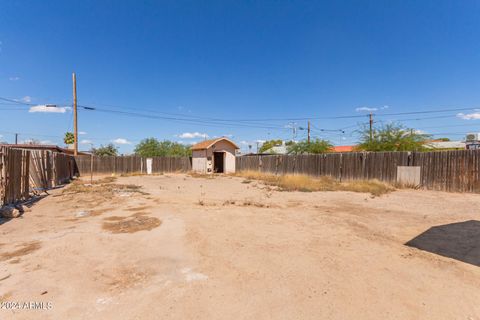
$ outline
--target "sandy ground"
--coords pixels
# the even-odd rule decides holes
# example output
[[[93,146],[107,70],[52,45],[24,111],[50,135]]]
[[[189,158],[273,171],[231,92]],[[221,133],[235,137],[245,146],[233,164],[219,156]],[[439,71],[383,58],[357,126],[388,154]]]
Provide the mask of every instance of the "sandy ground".
[[[21,218],[7,221],[0,225],[0,300],[12,302],[45,302],[42,310],[0,308],[0,319],[480,319],[480,267],[454,259],[403,245],[433,226],[479,219],[480,195],[471,195],[409,190],[401,190],[374,199],[368,194],[344,192],[280,192],[255,182],[247,183],[241,178],[223,177],[209,179],[170,174],[161,176],[137,176],[120,178],[114,183],[142,185],[141,193],[117,191],[110,197],[99,201],[100,194],[68,194],[68,188],[55,190],[32,206]]]

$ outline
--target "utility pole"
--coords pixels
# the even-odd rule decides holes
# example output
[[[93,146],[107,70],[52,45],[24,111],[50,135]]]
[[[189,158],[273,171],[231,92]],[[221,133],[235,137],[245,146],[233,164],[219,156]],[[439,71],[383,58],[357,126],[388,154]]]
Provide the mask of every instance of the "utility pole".
[[[17,146],[18,142],[18,133],[15,133],[15,143]]]
[[[369,132],[370,142],[374,141],[373,140],[373,115],[371,112],[369,115]]]
[[[72,72],[73,90],[73,102],[74,122],[74,156],[78,156],[78,136],[77,117],[77,100],[76,81],[76,74]]]
[[[290,122],[288,127],[292,129],[292,141],[295,141],[297,131],[297,127],[295,126],[298,125],[294,122]]]
[[[309,145],[310,143],[310,121],[308,121],[307,137],[307,141]]]

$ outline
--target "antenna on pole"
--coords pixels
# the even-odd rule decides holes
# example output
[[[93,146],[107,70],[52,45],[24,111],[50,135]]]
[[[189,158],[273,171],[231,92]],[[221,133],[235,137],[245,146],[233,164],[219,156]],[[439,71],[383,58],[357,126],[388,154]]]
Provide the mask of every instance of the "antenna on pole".
[[[369,137],[371,143],[373,140],[373,113],[370,113],[369,116]]]
[[[307,136],[307,141],[309,145],[310,143],[310,121],[308,121],[308,127],[307,131],[308,129]]]
[[[78,136],[77,117],[77,100],[76,81],[76,74],[72,72],[73,92],[73,102],[74,122],[74,155],[77,156],[78,154]]]

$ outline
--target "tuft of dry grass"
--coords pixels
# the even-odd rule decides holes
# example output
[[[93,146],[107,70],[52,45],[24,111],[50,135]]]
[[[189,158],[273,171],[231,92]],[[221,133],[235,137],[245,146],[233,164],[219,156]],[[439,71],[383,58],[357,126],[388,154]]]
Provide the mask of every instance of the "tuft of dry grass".
[[[90,193],[105,195],[109,194],[113,195],[113,193],[118,192],[132,192],[143,193],[140,186],[132,184],[114,184],[117,178],[115,177],[107,177],[94,181],[94,184],[85,184],[84,181],[80,180],[75,181],[69,185],[69,187],[63,190],[62,194]]]
[[[103,222],[103,229],[111,232],[112,233],[133,233],[141,231],[149,231],[161,225],[161,220],[155,217],[150,217],[143,215],[138,214],[134,214],[128,217],[123,217],[115,216],[103,219],[107,222]]]
[[[138,206],[140,207],[135,207],[123,209],[126,211],[134,212],[138,211],[142,211],[148,209],[152,208],[150,207],[152,206]]]
[[[198,178],[213,179],[215,178],[215,174],[210,174],[200,173],[192,171],[188,175],[189,177]]]
[[[237,176],[252,180],[259,180],[270,186],[277,186],[283,191],[300,191],[304,192],[323,191],[348,191],[365,193],[369,193],[375,196],[379,196],[395,190],[395,188],[385,183],[375,180],[355,180],[344,182],[340,182],[330,177],[325,176],[323,177],[315,178],[305,175],[276,175],[254,171],[244,171],[236,173]]]
[[[0,302],[5,302],[9,300],[10,300],[11,296],[12,298],[12,294],[11,292],[7,292],[7,293],[0,295]]]

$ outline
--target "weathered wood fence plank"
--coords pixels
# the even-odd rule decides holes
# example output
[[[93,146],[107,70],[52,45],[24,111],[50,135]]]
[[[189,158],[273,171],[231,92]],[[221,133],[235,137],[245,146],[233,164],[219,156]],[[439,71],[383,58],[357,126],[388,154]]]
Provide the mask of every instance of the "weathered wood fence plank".
[[[146,173],[146,158],[135,156],[105,156],[101,157],[93,157],[93,174],[117,174],[140,173]],[[191,170],[191,161],[189,157],[152,157],[152,173],[175,172],[187,172]],[[90,174],[92,158],[91,156],[77,156],[75,158],[78,171],[80,175],[86,175]]]
[[[75,167],[75,159],[71,156],[50,151],[19,149],[8,147],[2,147],[0,150],[0,205],[10,204],[15,202],[29,199],[32,195],[41,193],[53,187],[66,183],[76,174]]]
[[[251,170],[279,174],[305,174],[313,176],[330,176],[339,180],[376,179],[394,184],[397,179],[397,166],[419,166],[421,170],[421,188],[457,192],[480,192],[480,150],[458,150],[456,151],[412,152],[364,152],[342,153],[330,153],[314,155],[258,155],[237,157],[236,162],[237,171]]]

